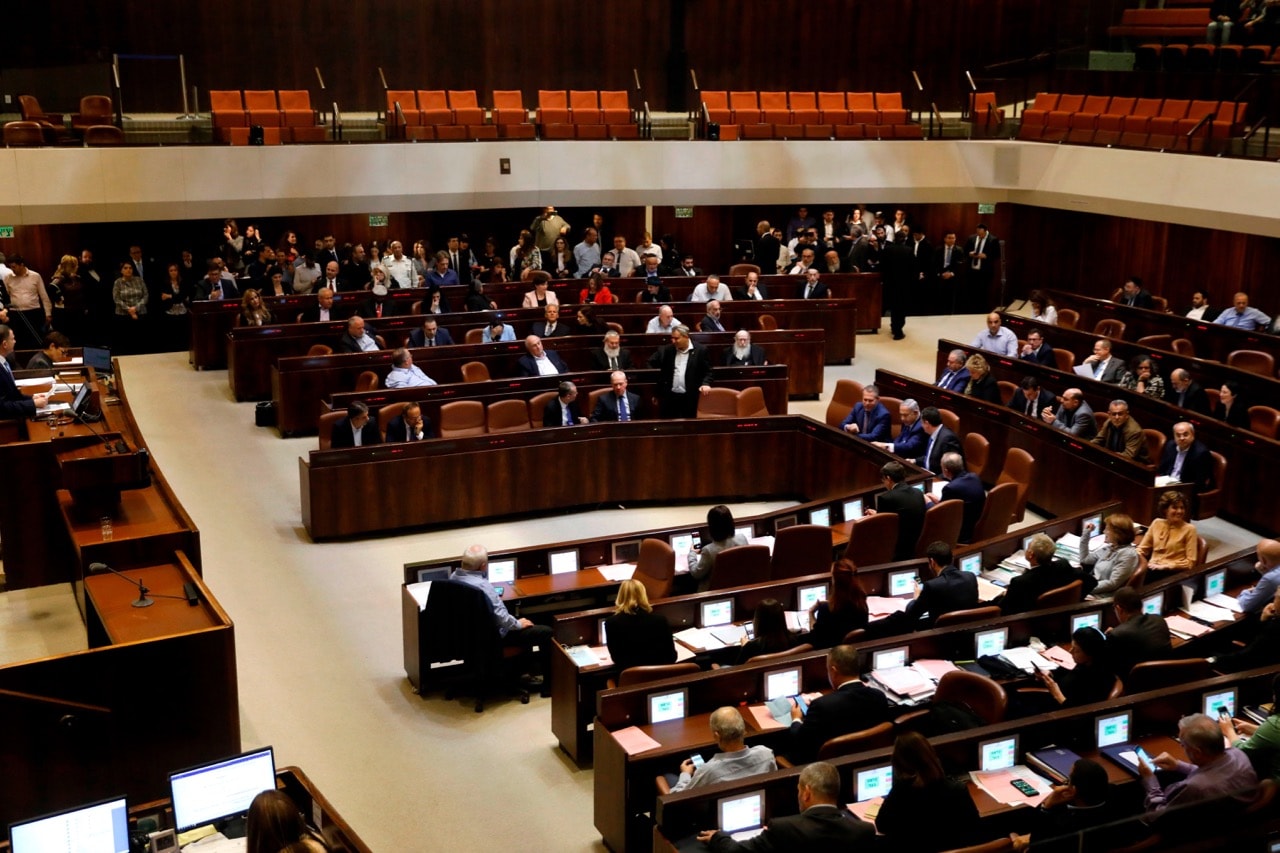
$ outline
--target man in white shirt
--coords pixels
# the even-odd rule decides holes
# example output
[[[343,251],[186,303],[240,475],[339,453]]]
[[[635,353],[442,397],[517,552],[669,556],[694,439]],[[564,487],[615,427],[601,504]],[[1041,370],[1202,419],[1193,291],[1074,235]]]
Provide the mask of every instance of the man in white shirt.
[[[686,759],[680,766],[679,780],[669,789],[671,793],[776,770],[776,763],[772,750],[764,745],[747,746],[745,742],[746,726],[740,712],[731,706],[724,706],[711,713],[709,724],[718,749],[717,753],[700,767],[695,767],[692,760]]]
[[[634,250],[626,246],[625,238],[621,235],[613,237],[615,264],[621,277],[630,277],[634,275],[636,270],[641,266],[640,257]]]
[[[348,319],[345,333],[339,341],[339,351],[344,352],[370,352],[379,350],[378,342],[367,331],[365,321],[362,317],[355,315]]]
[[[988,315],[986,321],[987,331],[978,335],[970,345],[975,348],[1016,359],[1018,354],[1017,337],[1013,332],[1003,326],[999,314],[993,312]]]
[[[1110,340],[1104,338],[1096,341],[1091,355],[1084,359],[1081,366],[1087,368],[1089,375],[1100,381],[1118,384],[1121,380],[1126,369],[1123,361],[1112,357]]]
[[[679,320],[674,317],[673,310],[669,305],[661,305],[658,310],[658,314],[650,320],[646,328],[646,334],[670,334],[677,325],[679,325]]]
[[[732,296],[728,287],[723,283],[717,275],[711,273],[706,281],[695,286],[689,300],[691,302],[708,302],[714,299],[722,302],[731,300]]]
[[[538,376],[555,375],[568,372],[568,367],[557,353],[545,350],[542,340],[536,335],[530,335],[525,340],[527,354],[519,359],[519,373],[523,376]]]
[[[385,383],[386,388],[430,386],[438,384],[428,376],[414,364],[411,353],[407,348],[402,347],[393,351],[393,368],[389,373]]]
[[[1198,290],[1192,294],[1190,309],[1184,315],[1189,319],[1205,322],[1213,322],[1221,312],[1209,306],[1206,292]]]
[[[414,288],[419,286],[418,278],[414,268],[413,259],[403,255],[402,243],[397,240],[389,244],[390,256],[383,256],[381,265],[387,274],[389,287]]]

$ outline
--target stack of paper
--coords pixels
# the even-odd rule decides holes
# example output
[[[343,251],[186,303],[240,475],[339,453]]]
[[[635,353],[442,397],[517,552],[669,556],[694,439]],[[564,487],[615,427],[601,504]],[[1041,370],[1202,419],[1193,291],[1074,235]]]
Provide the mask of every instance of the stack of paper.
[[[1024,765],[1016,765],[1006,770],[987,772],[974,771],[970,773],[971,780],[989,795],[998,802],[1009,805],[1023,805],[1035,807],[1052,791],[1049,782]],[[1013,786],[1014,779],[1024,782],[1036,790],[1036,795],[1026,795]]]
[[[772,556],[775,540],[775,536],[771,536],[748,537],[748,544],[753,545],[764,545],[769,548],[770,553]]]
[[[1000,565],[980,574],[980,579],[984,579],[997,586],[1002,587],[1007,586],[1010,581],[1021,574],[1021,570],[1010,568],[1002,563]]]
[[[1001,652],[1000,657],[1011,665],[1020,669],[1027,673],[1031,673],[1038,669],[1043,670],[1057,669],[1058,664],[1042,656],[1035,650],[1028,646],[1023,647],[1007,648]]]
[[[894,598],[879,596],[867,596],[867,604],[870,618],[874,620],[883,618],[893,613],[902,611],[912,599],[904,598]]]
[[[1232,611],[1202,601],[1193,601],[1189,606],[1181,608],[1193,617],[1209,623],[1214,623],[1233,620]]]
[[[767,703],[747,706],[746,718],[756,731],[768,731],[786,728],[790,725],[789,715],[786,723],[778,720]]]
[[[1024,551],[1019,551],[999,561],[998,567],[1006,569],[1015,574],[1020,574],[1030,569],[1030,564],[1027,560]]]
[[[631,726],[612,733],[613,737],[629,756],[661,747],[661,743],[655,740],[637,727]]]
[[[1205,597],[1203,600],[1212,605],[1232,611],[1234,613],[1239,613],[1243,612],[1242,608],[1237,599],[1224,593],[1219,593],[1214,595]]]
[[[695,651],[703,651],[721,648],[727,644],[722,643],[708,630],[695,627],[691,627],[675,633],[674,637],[677,642]]]
[[[930,679],[908,666],[873,671],[868,676],[882,686],[893,696],[905,700],[903,704],[921,701],[931,696],[936,691],[936,686]]]
[[[909,667],[919,674],[935,682],[948,672],[958,669],[951,661],[940,659],[922,659],[913,662]]]
[[[977,578],[978,588],[978,596],[980,601],[984,602],[988,602],[992,601],[1005,593],[1005,589],[982,577]]]
[[[806,633],[811,630],[810,619],[809,613],[805,611],[787,611],[785,613],[788,630],[797,633]]]
[[[725,646],[741,644],[746,637],[746,630],[744,626],[740,625],[723,625],[708,629],[712,635]]]
[[[861,820],[873,823],[878,816],[879,811],[883,801],[883,797],[875,797],[865,801],[847,804],[848,810],[855,814]]]
[[[1056,664],[1063,669],[1070,670],[1074,668],[1075,662],[1069,651],[1059,646],[1053,646],[1041,653],[1042,657]]]
[[[599,665],[600,661],[599,657],[594,653],[590,647],[584,646],[573,646],[565,648],[566,653],[575,664],[580,668]]]
[[[633,563],[620,563],[622,564],[607,565],[598,567],[598,571],[609,581],[618,583],[630,579],[633,575],[637,565]]]
[[[417,604],[420,611],[424,611],[428,600],[432,581],[424,581],[405,585],[405,589],[414,599]]]
[[[1177,614],[1172,614],[1165,619],[1171,634],[1181,639],[1187,639],[1208,633],[1212,630],[1207,626]]]

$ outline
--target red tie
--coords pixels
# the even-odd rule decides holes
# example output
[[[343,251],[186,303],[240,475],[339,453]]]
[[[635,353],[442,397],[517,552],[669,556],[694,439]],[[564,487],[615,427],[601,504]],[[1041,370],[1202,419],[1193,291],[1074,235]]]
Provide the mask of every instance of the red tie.
[[[377,318],[382,318],[382,305],[378,304],[376,307],[376,314]]]

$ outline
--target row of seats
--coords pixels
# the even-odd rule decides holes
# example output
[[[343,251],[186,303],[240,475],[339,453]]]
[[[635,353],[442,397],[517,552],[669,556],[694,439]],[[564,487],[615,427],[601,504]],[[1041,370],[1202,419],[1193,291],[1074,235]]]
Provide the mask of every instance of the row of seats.
[[[634,139],[639,137],[639,127],[627,91],[568,90],[540,90],[535,121],[531,121],[520,90],[495,90],[493,96],[492,121],[488,122],[474,90],[387,90],[387,113],[388,137],[415,140],[439,140],[460,141],[474,139],[535,138],[540,127],[543,139]]]
[[[1032,106],[1024,111],[1018,138],[1026,140],[1172,149],[1185,137],[1190,151],[1193,138],[1204,145],[1210,140],[1225,141],[1242,135],[1247,104],[1243,102],[1050,93],[1038,93]]]
[[[250,128],[255,126],[263,128],[263,144],[324,142],[326,130],[319,122],[318,112],[312,108],[308,90],[216,90],[208,92],[215,139],[235,145],[247,145],[250,140]]]
[[[77,136],[86,135],[89,128],[114,125],[114,109],[112,99],[105,95],[85,95],[80,100],[79,112],[71,114],[69,128],[71,134]],[[40,128],[46,143],[53,143],[67,136],[68,124],[63,115],[46,113],[40,105],[36,97],[31,95],[18,95],[22,122],[35,122]]]
[[[1203,37],[1210,22],[1209,6],[1186,8],[1131,8],[1123,10],[1120,24],[1109,27],[1108,35],[1113,38],[1148,38],[1198,40]]]
[[[900,92],[877,93],[867,92],[802,92],[705,91],[700,92],[704,120],[710,125],[718,125],[719,139],[822,138],[923,138],[920,124],[911,123]]]
[[[1254,45],[1244,46],[1233,44],[1214,45],[1206,43],[1188,44],[1170,44],[1151,43],[1138,46],[1135,52],[1134,69],[1140,71],[1227,71],[1258,72],[1265,63],[1280,62],[1280,49],[1274,49],[1267,45]]]
[[[49,144],[48,129],[40,123],[32,121],[14,121],[3,124],[3,139],[6,147],[36,147]],[[123,144],[125,140],[123,130],[113,125],[91,125],[81,130],[84,145],[91,147],[118,145]]]

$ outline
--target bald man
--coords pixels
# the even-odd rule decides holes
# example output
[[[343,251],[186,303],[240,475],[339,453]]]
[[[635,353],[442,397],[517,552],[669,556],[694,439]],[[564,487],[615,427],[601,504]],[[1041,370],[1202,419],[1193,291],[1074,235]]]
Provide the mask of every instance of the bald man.
[[[1273,539],[1263,539],[1258,543],[1257,550],[1258,561],[1254,566],[1261,576],[1257,584],[1239,594],[1237,599],[1244,613],[1259,613],[1272,600],[1280,586],[1280,541]]]

